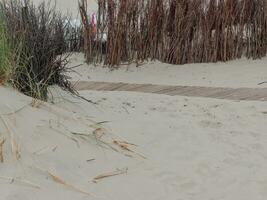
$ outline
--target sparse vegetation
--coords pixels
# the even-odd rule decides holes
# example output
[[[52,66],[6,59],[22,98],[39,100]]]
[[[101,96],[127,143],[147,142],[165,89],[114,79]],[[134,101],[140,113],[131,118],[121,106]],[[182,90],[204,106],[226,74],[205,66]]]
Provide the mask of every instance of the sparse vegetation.
[[[47,98],[48,87],[55,84],[69,91],[73,92],[72,88],[67,78],[64,74],[67,70],[66,66],[68,62],[68,46],[65,35],[68,28],[68,18],[63,16],[48,4],[43,3],[36,7],[28,1],[23,1],[11,0],[1,2],[1,8],[4,16],[6,28],[9,37],[2,42],[9,42],[12,54],[12,72],[9,81],[15,88],[27,95],[39,99],[46,100]],[[2,66],[7,66],[4,62]],[[2,56],[6,57],[6,53]],[[4,45],[3,48],[7,48]]]
[[[5,82],[9,75],[10,71],[10,66],[9,59],[11,55],[10,56],[10,51],[7,38],[6,31],[6,27],[3,18],[1,10],[0,11],[0,83]]]

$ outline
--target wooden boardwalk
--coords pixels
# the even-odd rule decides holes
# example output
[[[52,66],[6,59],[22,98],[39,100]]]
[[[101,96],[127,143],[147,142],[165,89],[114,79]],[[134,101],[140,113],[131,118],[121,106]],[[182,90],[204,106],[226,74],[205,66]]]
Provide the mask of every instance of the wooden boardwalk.
[[[137,92],[159,94],[163,94],[173,96],[203,97],[221,99],[237,100],[254,101],[267,101],[267,88],[232,88],[210,87],[186,86],[171,86],[165,85],[143,84],[117,83],[101,82],[97,82],[82,81],[75,83],[73,83],[76,90],[80,91],[84,90],[107,91],[124,91]]]

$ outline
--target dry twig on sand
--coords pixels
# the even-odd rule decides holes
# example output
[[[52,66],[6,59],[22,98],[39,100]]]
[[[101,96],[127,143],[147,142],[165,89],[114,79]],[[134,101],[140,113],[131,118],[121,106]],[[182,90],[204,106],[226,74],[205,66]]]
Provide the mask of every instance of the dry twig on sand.
[[[102,179],[114,176],[125,174],[128,172],[128,168],[123,168],[125,169],[118,169],[115,171],[106,173],[96,176],[93,180],[93,182],[96,182]]]
[[[3,163],[4,161],[3,150],[3,146],[5,142],[5,139],[2,135],[0,138],[0,162]]]
[[[6,180],[10,182],[11,183],[17,183],[15,182],[19,183],[24,184],[31,187],[38,189],[41,189],[39,188],[41,187],[36,184],[29,181],[25,179],[20,178],[16,178],[8,177],[0,176],[0,179]]]
[[[44,147],[40,149],[36,150],[38,151],[33,152],[34,155],[40,155],[46,153],[48,151],[55,152],[55,150],[56,150],[58,146],[49,146],[51,147],[45,146],[47,147]]]
[[[18,145],[16,140],[15,137],[14,133],[9,126],[7,122],[4,118],[3,116],[0,116],[9,134],[10,138],[11,146],[11,150],[13,155],[16,160],[19,160],[20,158],[20,154]]]
[[[73,190],[78,192],[84,194],[92,196],[95,196],[90,193],[84,191],[68,183],[58,176],[55,175],[49,171],[47,171],[48,175],[52,178],[53,181],[66,187]]]
[[[147,159],[145,156],[140,153],[137,152],[129,148],[131,147],[128,146],[132,145],[130,146],[138,146],[124,141],[119,141],[115,140],[112,142],[123,150],[128,151],[137,155],[145,159]]]
[[[31,105],[33,108],[38,108],[42,105],[42,101],[36,98],[32,98]]]
[[[96,196],[88,192],[82,190],[69,183],[68,183],[60,177],[56,175],[50,171],[36,166],[31,166],[31,168],[37,169],[39,171],[49,176],[55,183],[65,186],[65,187],[75,191],[86,195],[93,196],[95,197]]]

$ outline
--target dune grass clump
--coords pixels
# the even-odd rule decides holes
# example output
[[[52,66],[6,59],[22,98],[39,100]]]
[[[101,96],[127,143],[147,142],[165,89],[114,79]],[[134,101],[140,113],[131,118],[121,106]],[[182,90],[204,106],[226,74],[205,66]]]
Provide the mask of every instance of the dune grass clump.
[[[8,80],[8,76],[10,72],[10,65],[9,61],[10,57],[10,49],[8,43],[6,32],[6,27],[3,18],[3,16],[1,16],[1,9],[0,11],[0,84],[6,81],[7,78]]]
[[[65,35],[68,28],[66,21],[68,21],[66,17],[63,16],[52,7],[44,2],[36,7],[28,1],[9,0],[1,2],[1,7],[4,17],[10,45],[12,52],[12,72],[9,81],[12,85],[20,91],[29,96],[43,100],[47,100],[48,87],[52,85],[58,85],[62,88],[69,91],[74,92],[68,79],[64,74],[67,71],[67,67],[69,54],[66,53],[68,46]]]

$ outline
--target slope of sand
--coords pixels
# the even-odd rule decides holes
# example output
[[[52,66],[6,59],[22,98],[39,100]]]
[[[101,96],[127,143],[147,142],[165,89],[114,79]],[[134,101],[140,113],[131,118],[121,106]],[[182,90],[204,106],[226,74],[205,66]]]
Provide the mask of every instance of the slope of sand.
[[[267,87],[267,61],[267,57],[260,60],[250,60],[244,59],[232,61],[225,63],[211,63],[179,65],[173,65],[156,62],[152,62],[143,65],[137,68],[133,63],[131,66],[123,66],[117,70],[111,71],[107,68],[101,68],[84,64],[84,59],[82,54],[75,54],[72,59],[71,67],[81,64],[83,65],[75,69],[78,73],[71,74],[74,80],[91,81],[117,82],[136,83],[148,83],[160,85],[171,85],[194,86],[221,87],[240,88],[240,87],[257,88]],[[265,81],[266,83],[257,85]]]
[[[56,199],[77,200],[92,199],[123,200],[127,199],[150,200],[166,199],[193,200],[221,199],[226,200],[265,200],[267,196],[267,175],[266,171],[267,163],[266,133],[267,121],[267,102],[239,102],[199,98],[171,97],[167,96],[124,92],[101,92],[85,91],[80,94],[95,101],[97,105],[90,104],[74,97],[56,88],[51,90],[54,104],[35,102],[33,107],[31,98],[21,95],[9,88],[0,87],[0,111],[1,115],[0,126],[0,135],[6,138],[3,149],[4,163],[0,163],[0,186],[1,199],[10,200],[39,200]],[[93,178],[104,173],[116,171],[117,169],[124,170],[128,169],[127,173],[93,182]],[[126,141],[139,146],[125,145],[131,152],[117,146],[113,141]],[[17,161],[12,154],[11,143],[14,150],[18,149],[21,158]],[[95,196],[89,196],[81,192],[90,192]]]
[[[109,200],[224,200],[265,200],[267,196],[267,144],[267,102],[240,102],[202,98],[191,98],[124,92],[103,92],[83,91],[81,95],[95,101],[97,106],[76,98],[56,88],[51,89],[53,103],[35,102],[9,88],[0,86],[0,136],[6,140],[3,146],[4,163],[0,163],[0,200],[54,200],[58,199],[73,200],[98,199]],[[257,83],[266,81],[266,59],[258,61],[243,60],[230,62],[226,64],[203,64],[176,66],[157,63],[143,66],[139,68],[131,67],[110,72],[109,69],[103,69],[85,65],[77,68],[78,74],[70,74],[74,80],[86,80],[118,82],[147,83],[178,85],[193,85],[233,87],[266,87]],[[127,173],[103,179],[96,183],[92,181],[95,176],[119,170]],[[70,8],[74,1],[59,1],[61,9]],[[73,58],[72,66],[84,62],[81,55]],[[116,141],[132,143],[138,146],[125,143],[118,147]]]

